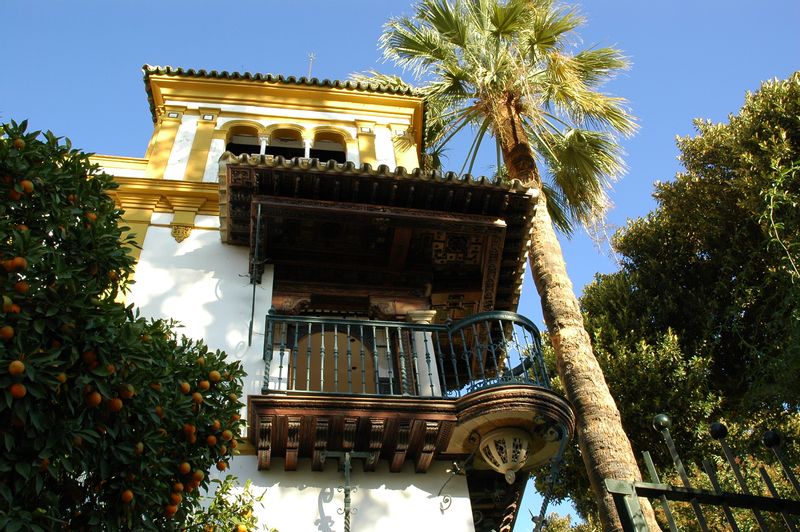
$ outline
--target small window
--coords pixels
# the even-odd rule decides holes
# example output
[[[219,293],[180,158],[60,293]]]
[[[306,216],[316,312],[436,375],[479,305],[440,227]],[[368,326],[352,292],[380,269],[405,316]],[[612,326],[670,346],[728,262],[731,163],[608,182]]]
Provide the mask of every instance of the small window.
[[[265,153],[269,155],[277,156],[279,155],[285,158],[304,157],[304,148],[301,135],[298,131],[291,129],[277,129],[271,135]]]
[[[247,154],[258,154],[260,151],[260,144],[257,131],[254,127],[241,126],[237,126],[230,129],[226,150],[236,155]]]
[[[342,135],[334,132],[326,132],[319,132],[315,137],[313,145],[310,154],[311,158],[317,158],[322,161],[334,160],[339,163],[346,163],[346,144]]]

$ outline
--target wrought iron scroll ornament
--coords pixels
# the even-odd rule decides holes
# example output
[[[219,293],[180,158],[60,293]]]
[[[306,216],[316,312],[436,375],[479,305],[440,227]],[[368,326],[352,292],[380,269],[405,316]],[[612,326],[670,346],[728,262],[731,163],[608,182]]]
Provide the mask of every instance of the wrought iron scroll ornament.
[[[613,479],[605,479],[606,490],[612,495],[625,532],[647,532],[648,528],[645,522],[638,501],[638,496],[659,500],[669,527],[671,531],[678,531],[668,501],[681,501],[690,503],[697,519],[699,530],[708,531],[709,527],[701,504],[721,507],[729,527],[735,532],[740,530],[731,508],[742,508],[752,511],[758,528],[764,532],[770,530],[763,512],[779,513],[787,530],[798,531],[796,520],[800,513],[800,500],[780,497],[767,471],[763,466],[759,467],[761,477],[771,497],[752,495],[742,474],[734,454],[726,442],[727,428],[722,423],[712,423],[709,429],[711,437],[719,442],[724,456],[742,492],[738,493],[723,491],[718,480],[715,468],[709,460],[703,460],[703,468],[709,479],[714,491],[693,488],[670,433],[671,421],[667,415],[660,414],[654,417],[653,427],[661,433],[682,483],[682,487],[661,484],[649,452],[643,452],[643,458],[652,482],[635,482]],[[762,443],[775,454],[785,478],[792,487],[796,495],[800,498],[800,485],[781,450],[781,438],[777,432],[770,430],[763,435]]]
[[[473,447],[472,452],[463,460],[459,462],[454,461],[451,468],[447,470],[450,475],[444,483],[437,494],[437,497],[441,496],[440,506],[440,510],[443,514],[452,505],[452,496],[443,492],[445,488],[454,477],[458,475],[466,475],[468,466],[469,468],[475,455],[480,450],[481,437],[478,432],[472,432],[467,440]]]

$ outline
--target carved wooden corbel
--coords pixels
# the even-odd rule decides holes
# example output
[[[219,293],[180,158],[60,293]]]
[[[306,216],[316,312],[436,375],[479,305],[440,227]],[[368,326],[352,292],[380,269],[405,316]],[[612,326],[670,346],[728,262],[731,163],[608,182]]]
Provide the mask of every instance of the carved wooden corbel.
[[[291,416],[287,418],[287,435],[286,448],[285,471],[295,471],[297,468],[300,434],[301,423],[302,419],[300,416]]]
[[[258,470],[268,470],[270,466],[271,456],[271,444],[272,430],[275,418],[274,416],[259,416],[258,421],[258,446],[257,450]]]

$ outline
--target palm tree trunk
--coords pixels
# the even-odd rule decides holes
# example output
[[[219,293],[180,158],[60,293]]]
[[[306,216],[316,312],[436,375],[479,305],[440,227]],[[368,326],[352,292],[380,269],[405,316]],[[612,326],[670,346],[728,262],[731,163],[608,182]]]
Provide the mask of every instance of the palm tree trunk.
[[[604,479],[642,480],[629,440],[622,426],[621,417],[592,349],[590,339],[585,329],[581,311],[566,270],[566,264],[549,215],[545,197],[540,193],[536,210],[531,226],[530,262],[532,273],[541,301],[545,321],[557,358],[557,369],[568,398],[576,412],[578,440],[584,462],[597,503],[603,528],[607,531],[621,531],[622,527],[613,502],[603,483]],[[522,126],[518,100],[508,99],[498,104],[495,129],[510,177],[539,188],[541,182],[532,153]],[[640,499],[645,520],[652,531],[660,530],[649,502],[645,499]]]

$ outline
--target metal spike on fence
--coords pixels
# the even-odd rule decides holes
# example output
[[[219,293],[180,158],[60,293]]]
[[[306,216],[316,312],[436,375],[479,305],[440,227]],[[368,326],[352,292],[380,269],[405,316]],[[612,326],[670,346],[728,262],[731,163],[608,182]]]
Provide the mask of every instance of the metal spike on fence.
[[[768,473],[764,467],[760,465],[759,469],[762,479],[766,485],[772,497],[776,498],[780,497]],[[781,515],[787,528],[790,532],[795,532],[798,530],[794,525],[788,513],[784,511],[780,511]]]
[[[714,489],[715,493],[722,494],[723,492],[719,483],[714,465],[708,460],[703,460],[702,463],[705,471]],[[721,504],[726,518],[733,532],[739,532],[739,529],[734,517],[728,505],[724,503]]]
[[[762,436],[762,443],[773,452],[779,461],[783,470],[785,476],[792,485],[796,494],[800,497],[800,483],[789,466],[780,448],[781,444],[781,436],[777,431],[769,430]]]
[[[676,448],[669,431],[671,424],[670,418],[665,414],[659,414],[654,417],[653,422],[653,427],[661,433],[669,450],[673,462],[685,488],[692,488],[687,474]],[[691,504],[700,526],[704,532],[709,531],[708,525],[699,503],[696,499],[692,499]]]
[[[743,493],[750,496],[750,491],[743,477],[733,454],[730,448],[725,441],[728,432],[726,426],[718,422],[710,424],[709,432],[713,439],[718,440],[725,456]],[[765,532],[768,530],[767,526],[759,510],[753,509],[753,513],[760,529]]]
[[[662,494],[659,498],[661,505],[666,517],[669,527],[672,532],[677,532],[677,528],[670,508],[666,496]],[[660,484],[660,480],[659,478],[650,454],[648,451],[643,451],[643,458],[652,483]]]

